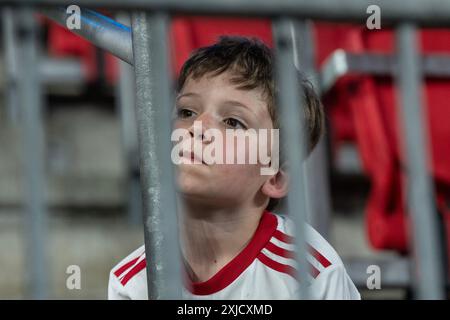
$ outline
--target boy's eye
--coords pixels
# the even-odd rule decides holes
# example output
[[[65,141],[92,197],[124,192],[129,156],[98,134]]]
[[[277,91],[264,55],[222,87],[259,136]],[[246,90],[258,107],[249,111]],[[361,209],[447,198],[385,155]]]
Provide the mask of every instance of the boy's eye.
[[[246,130],[247,128],[242,122],[234,118],[228,118],[224,120],[224,123],[228,126],[235,129],[241,129]]]
[[[177,112],[178,117],[182,118],[185,119],[183,118],[188,118],[194,115],[194,112],[188,109],[178,109]]]

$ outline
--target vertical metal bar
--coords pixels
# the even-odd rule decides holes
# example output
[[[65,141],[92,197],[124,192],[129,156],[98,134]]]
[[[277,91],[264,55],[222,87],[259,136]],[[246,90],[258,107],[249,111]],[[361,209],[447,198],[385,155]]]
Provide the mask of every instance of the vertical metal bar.
[[[13,123],[18,123],[19,112],[17,88],[17,80],[18,68],[17,53],[16,32],[15,13],[12,8],[4,7],[2,11],[3,43],[6,74],[5,102],[8,118]]]
[[[306,183],[308,184],[307,193],[307,203],[311,224],[327,241],[330,237],[331,200],[330,191],[328,169],[328,156],[326,140],[327,140],[325,136],[320,138],[320,139],[315,148],[311,153],[306,161],[305,174]]]
[[[147,267],[148,297],[152,299],[173,299],[180,298],[181,292],[181,264],[178,238],[177,217],[177,204],[174,183],[173,165],[171,159],[171,126],[170,121],[173,104],[171,90],[169,66],[169,52],[167,30],[168,16],[164,13],[154,13],[150,14],[139,12],[132,15],[132,29],[135,71],[136,75],[138,131],[142,190],[145,240]]]
[[[318,77],[317,72],[315,66],[315,46],[313,32],[313,26],[311,20],[296,20],[292,22],[291,29],[292,36],[294,44],[294,63],[297,69],[301,71],[312,83],[316,88],[318,83]]]
[[[308,275],[306,255],[305,234],[305,223],[307,215],[306,196],[306,188],[305,177],[303,169],[303,163],[306,153],[304,131],[304,107],[303,95],[299,81],[298,73],[294,64],[294,58],[293,43],[291,33],[291,20],[285,17],[281,17],[273,22],[273,31],[275,43],[275,74],[279,93],[277,98],[280,110],[281,129],[281,134],[283,141],[282,151],[286,157],[290,179],[289,194],[286,202],[287,214],[294,222],[296,229],[295,237],[296,241],[297,265],[298,279],[300,282],[299,299],[309,299],[308,285]]]
[[[137,169],[139,165],[138,150],[137,126],[135,108],[135,86],[134,69],[130,64],[118,59],[119,69],[119,78],[116,86],[117,106],[119,113],[121,125],[122,144],[123,148],[127,178],[127,190],[128,194],[127,201],[127,209],[129,223],[133,225],[137,225],[141,223],[142,219],[142,203],[140,197],[140,188],[139,175]],[[128,13],[120,12],[117,17],[118,22],[125,25],[130,25],[130,17]]]
[[[400,91],[401,111],[405,135],[408,174],[407,181],[407,195],[409,212],[411,217],[416,281],[418,299],[442,299],[444,284],[443,269],[440,243],[438,239],[437,214],[434,205],[434,189],[427,171],[429,162],[428,157],[429,153],[426,125],[426,118],[425,111],[421,108],[421,104],[424,100],[421,93],[422,74],[419,68],[419,55],[416,40],[416,28],[413,24],[405,22],[400,24],[396,32],[396,36],[398,55],[398,82]]]
[[[307,189],[308,193],[306,197],[309,215],[308,220],[321,235],[328,239],[329,231],[331,205],[328,170],[328,166],[326,144],[326,136],[322,136],[317,145],[306,161],[305,177],[308,187]],[[294,42],[294,50],[295,64],[298,70],[300,70],[313,85],[315,90],[319,90],[318,79],[318,74],[315,65],[315,46],[312,22],[307,20],[302,20],[293,22],[291,31]]]
[[[45,178],[44,129],[43,125],[41,84],[38,73],[39,60],[37,42],[37,31],[38,26],[33,16],[34,12],[31,8],[27,7],[19,10],[19,21],[18,40],[20,44],[19,57],[20,64],[19,69],[18,88],[21,116],[22,137],[24,169],[25,177],[24,182],[25,204],[26,270],[26,277],[31,299],[45,299],[47,295],[47,260],[46,244],[47,226],[47,218],[45,200],[46,179]]]
[[[119,73],[120,75],[118,83],[118,108],[120,111],[120,115],[122,134],[122,141],[125,158],[127,174],[128,197],[127,202],[128,219],[130,224],[137,225],[141,223],[142,219],[142,206],[140,186],[138,170],[139,164],[137,134],[137,124],[135,110],[135,87],[134,68],[124,61],[119,60]]]

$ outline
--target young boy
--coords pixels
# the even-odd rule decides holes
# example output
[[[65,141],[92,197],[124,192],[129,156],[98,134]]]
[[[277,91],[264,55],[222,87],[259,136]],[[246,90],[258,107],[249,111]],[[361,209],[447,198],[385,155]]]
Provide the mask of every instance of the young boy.
[[[360,295],[349,277],[339,256],[327,241],[308,224],[305,229],[308,250],[307,261],[308,278],[298,280],[294,277],[297,266],[294,257],[294,228],[289,218],[273,212],[278,200],[286,196],[288,191],[288,176],[281,168],[271,175],[261,175],[262,164],[211,164],[201,161],[195,164],[187,162],[176,165],[177,189],[180,200],[183,204],[179,217],[179,228],[182,254],[186,268],[183,297],[195,299],[295,299],[300,283],[308,285],[313,299],[360,299]],[[195,147],[209,145],[212,140],[206,137],[206,130],[214,129],[224,132],[228,129],[278,129],[279,125],[274,95],[273,58],[270,49],[259,41],[238,37],[222,37],[216,44],[197,50],[184,64],[179,77],[174,129],[185,129],[188,133],[188,143]],[[147,299],[146,265],[144,245],[127,257],[111,270],[108,293],[109,299]],[[309,152],[314,148],[324,129],[324,117],[320,100],[304,79],[302,83],[306,103],[305,114],[308,132]],[[202,124],[201,134],[196,133],[194,122]],[[187,158],[201,158],[201,155],[189,152]],[[222,152],[230,152],[226,141]]]

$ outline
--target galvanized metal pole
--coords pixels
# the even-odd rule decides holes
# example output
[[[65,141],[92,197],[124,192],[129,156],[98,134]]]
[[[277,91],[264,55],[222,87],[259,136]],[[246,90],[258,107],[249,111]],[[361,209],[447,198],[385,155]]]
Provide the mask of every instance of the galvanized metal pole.
[[[18,40],[20,50],[18,51],[20,64],[18,68],[18,91],[19,95],[21,127],[22,131],[21,135],[23,148],[22,154],[25,178],[23,183],[25,198],[25,218],[26,266],[26,282],[29,289],[29,297],[35,299],[46,299],[48,294],[48,276],[46,243],[47,237],[47,217],[45,199],[45,191],[47,186],[45,176],[45,154],[44,131],[42,109],[41,83],[39,78],[38,69],[39,61],[37,43],[37,32],[38,26],[33,16],[34,12],[30,7],[20,9],[18,17],[19,36]]]
[[[142,220],[142,206],[140,184],[138,171],[139,163],[137,125],[135,107],[135,81],[134,68],[126,62],[119,60],[119,78],[116,86],[117,108],[120,117],[121,127],[122,144],[125,162],[127,191],[128,195],[127,200],[127,210],[129,223],[133,225],[139,225]],[[131,25],[130,15],[124,12],[117,14],[117,21],[125,25]]]
[[[300,283],[299,299],[308,299],[310,296],[308,288],[309,276],[308,264],[306,259],[305,228],[305,223],[307,216],[306,193],[306,184],[303,163],[306,153],[304,131],[304,103],[297,71],[294,64],[294,54],[291,30],[292,20],[282,17],[273,22],[273,31],[275,43],[275,73],[279,94],[277,98],[280,111],[281,129],[281,133],[283,141],[282,147],[282,151],[286,158],[288,166],[288,173],[290,177],[289,193],[287,197],[286,206],[288,215],[294,222],[296,229],[295,233],[297,270]]]
[[[432,183],[428,171],[429,165],[429,147],[426,126],[426,113],[421,106],[424,100],[421,93],[422,74],[419,65],[419,54],[416,41],[416,28],[412,23],[403,22],[398,27],[396,34],[399,67],[398,72],[399,95],[401,103],[401,116],[403,123],[405,135],[407,167],[407,204],[411,218],[414,255],[414,264],[418,299],[443,299],[445,281],[443,275],[443,265],[441,245],[438,240],[437,213],[434,204],[435,197]]]
[[[275,16],[288,15],[294,17],[330,21],[351,21],[359,23],[365,23],[368,17],[367,10],[371,5],[376,5],[380,8],[383,25],[407,19],[422,25],[445,26],[450,25],[450,2],[441,0],[410,0],[406,2],[402,0],[317,0],[276,0],[244,0],[222,1],[198,0],[124,0],[77,0],[76,4],[83,6],[89,6],[98,8],[105,7],[113,9],[123,9],[162,10],[171,14],[181,13],[200,14],[260,16]],[[68,5],[73,4],[74,0],[0,0],[0,4],[22,5],[26,4],[41,5]]]
[[[321,235],[328,239],[329,233],[329,225],[331,209],[331,202],[328,171],[328,167],[326,143],[326,136],[322,136],[317,145],[306,161],[305,166],[305,175],[308,187],[307,202],[309,215],[308,220]],[[315,46],[312,22],[307,20],[300,20],[293,23],[291,31],[294,42],[294,50],[295,64],[297,68],[312,84],[316,91],[320,90],[318,83],[318,74],[315,65]]]
[[[19,105],[17,92],[18,60],[17,54],[16,27],[17,20],[15,19],[16,13],[12,8],[6,7],[2,9],[3,44],[4,54],[4,68],[6,69],[5,86],[5,102],[8,118],[13,123],[17,123],[19,116]]]
[[[182,285],[181,280],[181,264],[178,238],[177,217],[177,204],[174,183],[173,165],[171,159],[171,114],[173,107],[173,103],[170,79],[168,37],[168,16],[164,13],[156,13],[150,14],[139,12],[132,15],[132,24],[133,44],[137,94],[136,98],[142,191],[145,240],[147,267],[148,297],[152,299],[175,299],[180,298]]]
[[[51,9],[43,9],[41,12],[67,29],[67,24],[68,18],[74,16],[80,19],[80,28],[71,29],[70,31],[81,36],[100,48],[105,50],[128,63],[133,65],[133,56],[131,30],[129,27],[101,14],[89,9],[81,8],[79,15],[75,12],[67,11],[65,6]]]
[[[314,86],[318,91],[318,76],[317,71],[315,67],[315,47],[312,21],[308,20],[293,20],[291,27],[291,31],[294,44],[294,62],[296,67]]]

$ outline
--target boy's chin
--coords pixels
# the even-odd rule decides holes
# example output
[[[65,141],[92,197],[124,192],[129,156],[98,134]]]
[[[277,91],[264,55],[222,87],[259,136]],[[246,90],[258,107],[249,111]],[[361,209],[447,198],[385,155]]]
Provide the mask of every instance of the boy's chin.
[[[186,201],[202,203],[202,204],[207,205],[207,204],[216,205],[223,202],[223,198],[224,192],[220,192],[220,190],[214,190],[209,187],[205,185],[197,185],[191,182],[184,184],[179,182],[177,188],[177,192],[181,199],[183,199]]]
[[[176,189],[179,195],[183,197],[205,197],[208,193],[205,186],[199,185],[192,179],[179,179],[177,183]]]

